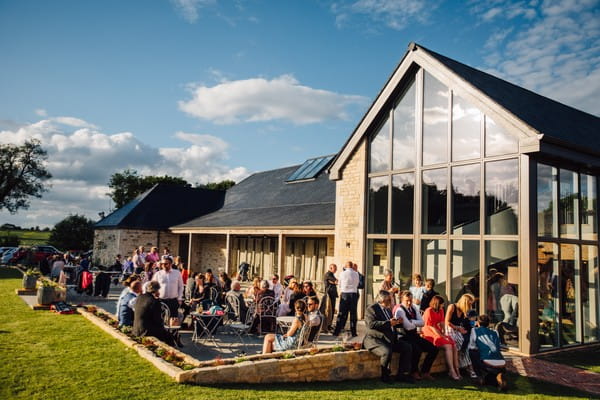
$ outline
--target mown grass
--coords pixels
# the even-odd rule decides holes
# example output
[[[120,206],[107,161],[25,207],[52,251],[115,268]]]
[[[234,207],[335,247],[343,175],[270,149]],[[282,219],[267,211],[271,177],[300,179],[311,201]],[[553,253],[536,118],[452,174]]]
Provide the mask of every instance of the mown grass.
[[[47,244],[50,236],[51,232],[34,231],[26,230],[0,230],[0,237],[13,236],[18,236],[21,246],[31,246],[41,244]]]
[[[185,399],[320,399],[390,399],[394,398],[417,399],[495,399],[524,398],[533,399],[584,398],[590,397],[567,388],[510,375],[511,382],[509,393],[498,393],[492,388],[480,389],[468,383],[456,383],[442,377],[435,381],[410,385],[385,385],[376,380],[369,380],[333,383],[242,385],[218,388],[176,384],[135,353],[78,315],[56,315],[46,311],[32,311],[15,294],[14,289],[20,286],[20,274],[13,269],[1,268],[0,273],[0,381],[0,399],[58,399],[63,400],[86,399],[166,399],[170,400]]]
[[[583,369],[589,370],[593,372],[600,373],[600,344],[589,348],[573,350],[566,352],[562,352],[539,356],[539,358],[556,363],[563,364]]]

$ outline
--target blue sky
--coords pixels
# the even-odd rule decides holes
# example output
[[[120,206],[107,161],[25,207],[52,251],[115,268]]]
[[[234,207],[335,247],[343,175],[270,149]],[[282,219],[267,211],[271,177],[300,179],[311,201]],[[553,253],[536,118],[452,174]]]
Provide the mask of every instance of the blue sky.
[[[49,168],[54,176],[51,190],[25,210],[13,215],[0,211],[0,223],[9,222],[25,226],[51,226],[72,212],[96,218],[99,211],[110,211],[106,185],[111,174],[131,167],[143,174],[180,175],[192,183],[231,179],[238,181],[253,172],[302,163],[307,158],[338,152],[405,52],[410,41],[598,116],[600,101],[600,2],[596,0],[531,1],[323,0],[271,1],[229,0],[66,1],[0,0],[0,143],[18,143],[30,137],[39,137],[49,153]]]

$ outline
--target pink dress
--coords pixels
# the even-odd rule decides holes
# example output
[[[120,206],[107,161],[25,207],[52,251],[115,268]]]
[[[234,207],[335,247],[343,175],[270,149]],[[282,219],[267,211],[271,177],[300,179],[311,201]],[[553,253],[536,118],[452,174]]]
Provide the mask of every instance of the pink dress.
[[[444,333],[443,327],[444,321],[444,311],[441,307],[437,312],[433,310],[430,306],[423,315],[424,326],[422,329],[422,336],[437,347],[440,347],[447,344],[451,344],[454,345],[454,341],[450,337],[446,336],[439,336],[432,327],[437,328],[440,332]]]

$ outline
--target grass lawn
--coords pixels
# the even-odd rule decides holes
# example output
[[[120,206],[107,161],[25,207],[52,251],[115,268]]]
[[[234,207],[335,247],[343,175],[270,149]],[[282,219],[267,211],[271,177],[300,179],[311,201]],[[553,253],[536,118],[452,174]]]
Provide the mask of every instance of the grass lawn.
[[[557,363],[564,364],[579,368],[589,370],[600,374],[600,345],[594,347],[566,352],[544,355],[538,358]]]
[[[50,236],[51,232],[34,231],[26,230],[0,230],[0,237],[7,236],[18,236],[20,241],[20,245],[25,246],[31,246],[39,244],[47,244],[48,240]]]
[[[46,311],[32,311],[14,294],[14,289],[20,286],[20,273],[12,269],[0,268],[0,394],[0,399],[58,399],[62,400],[87,399],[221,399],[320,399],[390,399],[394,398],[413,399],[504,399],[522,397],[530,399],[590,398],[571,389],[510,375],[511,385],[507,394],[499,394],[492,388],[480,389],[468,383],[457,383],[441,377],[437,381],[408,385],[385,385],[376,380],[370,380],[333,383],[275,384],[258,386],[244,385],[226,388],[205,387],[176,384],[146,361],[79,315],[56,315]]]

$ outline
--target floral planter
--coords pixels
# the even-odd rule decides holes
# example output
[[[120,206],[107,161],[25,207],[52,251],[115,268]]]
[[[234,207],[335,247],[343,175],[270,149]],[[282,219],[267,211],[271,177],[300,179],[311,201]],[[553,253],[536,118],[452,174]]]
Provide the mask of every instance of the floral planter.
[[[23,288],[26,289],[35,289],[38,278],[38,276],[34,275],[23,275]]]
[[[51,304],[55,301],[56,297],[56,292],[54,287],[45,287],[43,286],[38,288],[37,296],[37,300],[38,304],[47,305]]]

